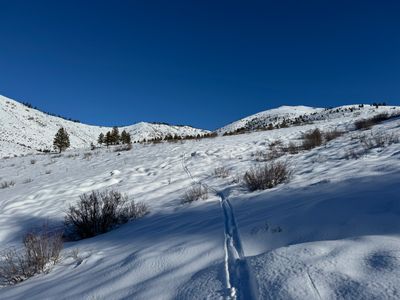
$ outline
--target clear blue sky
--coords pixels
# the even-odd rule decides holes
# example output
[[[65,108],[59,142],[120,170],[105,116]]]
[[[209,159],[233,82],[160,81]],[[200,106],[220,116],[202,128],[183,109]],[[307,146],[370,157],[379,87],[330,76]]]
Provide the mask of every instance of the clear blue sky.
[[[334,106],[349,103],[385,101],[391,104],[400,104],[400,1],[335,1],[331,0],[303,1],[151,1],[82,1],[0,0],[0,94],[22,101],[30,102],[41,109],[92,124],[105,125],[121,125],[144,121],[162,121],[213,129],[252,113],[282,105]]]

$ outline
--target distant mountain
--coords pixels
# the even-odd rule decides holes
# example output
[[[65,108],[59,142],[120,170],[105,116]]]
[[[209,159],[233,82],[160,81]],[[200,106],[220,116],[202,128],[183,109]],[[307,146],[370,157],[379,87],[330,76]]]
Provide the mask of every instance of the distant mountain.
[[[54,136],[57,131],[60,127],[64,127],[70,135],[71,148],[77,148],[88,147],[91,142],[96,143],[99,133],[105,133],[112,128],[108,127],[94,126],[75,122],[45,113],[3,96],[0,96],[0,157],[18,155],[47,150],[51,150]],[[132,141],[137,142],[159,138],[163,139],[168,136],[190,137],[201,136],[210,132],[188,126],[176,126],[159,123],[151,123],[141,122],[130,126],[119,127],[119,129],[128,131],[132,137]]]

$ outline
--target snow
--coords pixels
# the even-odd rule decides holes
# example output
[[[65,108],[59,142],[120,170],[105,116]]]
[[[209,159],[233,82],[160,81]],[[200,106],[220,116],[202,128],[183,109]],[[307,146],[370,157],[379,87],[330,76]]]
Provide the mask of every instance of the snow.
[[[280,119],[287,118],[294,118],[303,115],[307,115],[325,110],[321,108],[315,108],[304,106],[282,106],[277,108],[268,110],[261,112],[255,114],[244,118],[227,125],[219,129],[218,128],[218,132],[222,134],[227,132],[231,132],[243,127],[246,127],[249,122],[256,120],[261,120],[267,124],[271,122],[271,123],[276,124],[277,119],[282,120]]]
[[[315,123],[280,129],[207,139],[155,144],[134,144],[132,150],[117,153],[110,149],[102,148],[91,151],[82,144],[60,155],[40,154],[0,159],[0,182],[14,180],[14,186],[0,190],[0,248],[20,247],[23,234],[47,221],[53,226],[61,226],[65,209],[79,199],[79,195],[98,189],[114,189],[126,194],[133,200],[146,202],[152,213],[139,220],[128,223],[108,233],[86,240],[65,243],[62,261],[47,274],[40,274],[17,285],[0,288],[0,299],[258,299],[392,299],[400,297],[400,185],[400,142],[365,150],[359,136],[400,136],[400,119],[392,119],[365,131],[354,131],[353,120],[384,112],[398,111],[398,107],[365,107],[359,110],[334,112],[316,109],[283,107],[281,113],[297,115],[309,112]],[[250,192],[236,180],[250,168],[260,163],[255,160],[254,153],[268,149],[268,143],[281,139],[284,143],[299,142],[303,133],[317,127],[324,131],[340,128],[349,132],[323,146],[304,152],[279,158],[288,163],[293,173],[291,180],[270,190]],[[210,188],[210,198],[182,206],[181,198],[195,180]],[[213,175],[216,167],[225,167],[231,172],[228,178],[219,178]],[[0,150],[17,150],[2,142]],[[358,158],[347,155],[353,151],[360,153]],[[71,253],[78,248],[77,257]]]
[[[91,142],[96,143],[100,133],[104,134],[113,128],[108,127],[94,126],[73,122],[57,117],[48,115],[35,109],[27,107],[18,102],[0,95],[0,157],[34,153],[40,150],[53,150],[52,146],[54,135],[60,127],[64,127],[70,135],[71,148],[81,148],[89,146]],[[155,138],[163,138],[168,135],[177,135],[181,137],[202,135],[209,132],[206,130],[198,129],[188,126],[177,126],[142,122],[129,126],[119,127],[120,131],[125,130],[131,134],[133,142],[139,142]]]

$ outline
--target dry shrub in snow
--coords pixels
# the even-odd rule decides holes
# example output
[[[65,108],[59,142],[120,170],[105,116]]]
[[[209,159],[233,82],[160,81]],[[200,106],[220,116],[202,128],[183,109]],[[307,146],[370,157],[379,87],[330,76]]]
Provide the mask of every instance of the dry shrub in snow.
[[[35,275],[41,273],[48,271],[52,265],[56,264],[60,259],[60,253],[63,247],[62,233],[58,231],[50,231],[45,225],[42,230],[26,234],[23,239],[23,249],[18,250],[14,248],[3,251],[0,255],[0,283],[10,285],[15,284]]]
[[[277,140],[269,144],[269,152],[267,152],[266,157],[267,160],[273,160],[280,157],[284,155],[284,153],[283,144],[281,140]]]
[[[388,113],[382,113],[370,118],[357,120],[354,124],[356,129],[359,130],[364,129],[368,129],[374,125],[378,124],[382,122],[391,118],[391,117],[395,117],[395,115],[391,116],[390,117]]]
[[[246,185],[250,191],[270,189],[281,183],[286,182],[289,178],[291,173],[286,163],[280,162],[273,163],[267,164],[253,168],[246,172],[243,179]]]
[[[312,149],[321,145],[323,140],[321,131],[317,128],[313,130],[308,132],[303,135],[303,143],[302,145],[303,149],[308,150]]]
[[[124,145],[123,145],[115,147],[114,152],[129,151],[132,149],[132,144],[126,144]]]
[[[285,150],[286,151],[290,154],[295,154],[299,153],[300,149],[301,148],[294,143],[295,142],[290,142]]]
[[[194,201],[200,200],[200,199],[204,200],[208,198],[208,189],[200,184],[195,184],[189,188],[185,193],[182,203],[190,203]]]
[[[83,159],[90,160],[93,154],[91,152],[87,152],[83,154]]]
[[[15,181],[4,181],[0,183],[0,189],[3,189],[11,187],[15,185]]]
[[[217,177],[223,178],[227,178],[230,174],[230,173],[229,169],[228,169],[224,167],[218,167],[214,169],[214,175]]]
[[[344,133],[341,131],[335,129],[335,130],[324,132],[323,136],[324,136],[325,141],[328,142],[337,138],[343,135]]]
[[[400,139],[399,140],[399,136],[393,134],[373,133],[373,134],[366,136],[368,135],[362,135],[359,137],[361,144],[365,150],[382,147],[388,146],[392,144],[399,143]]]
[[[141,217],[148,213],[148,207],[143,203],[136,203],[133,201],[128,201],[127,197],[116,191],[111,190],[102,192],[94,191],[89,194],[82,194],[77,204],[68,208],[64,223],[73,231],[70,233],[73,237],[77,235],[81,239],[92,237],[99,234],[104,233],[109,231],[118,225]]]

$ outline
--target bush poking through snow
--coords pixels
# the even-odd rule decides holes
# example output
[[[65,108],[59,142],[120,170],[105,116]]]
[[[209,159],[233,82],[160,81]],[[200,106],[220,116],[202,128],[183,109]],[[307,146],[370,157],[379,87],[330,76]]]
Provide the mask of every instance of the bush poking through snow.
[[[15,185],[15,181],[4,181],[0,183],[0,189],[3,189],[11,187]]]
[[[335,130],[324,132],[323,136],[324,136],[325,141],[328,142],[337,138],[343,135],[345,133],[341,131],[335,129]]]
[[[47,272],[51,266],[60,261],[60,253],[63,247],[62,232],[52,232],[45,225],[42,230],[26,234],[23,239],[23,249],[18,250],[14,248],[3,251],[0,255],[0,283],[11,285],[21,282],[28,278],[40,273]]]
[[[390,134],[375,133],[368,136],[366,135],[362,135],[359,137],[362,147],[363,145],[364,150],[368,150],[372,149],[377,148],[388,146],[392,144],[399,143],[400,141],[399,136],[392,134],[388,135]]]
[[[287,147],[286,151],[290,154],[295,154],[299,153],[300,149],[301,148],[294,143],[295,142],[290,142]]]
[[[323,140],[321,131],[317,128],[313,130],[304,134],[303,137],[303,142],[302,146],[304,150],[310,150],[321,145]]]
[[[83,159],[90,160],[93,154],[91,152],[87,152],[83,154]]]
[[[291,173],[288,168],[287,164],[282,162],[274,162],[276,163],[265,164],[265,165],[253,168],[246,172],[243,179],[246,185],[250,191],[270,189],[281,183],[286,182],[289,178]]]
[[[388,113],[382,113],[367,119],[362,119],[355,121],[354,125],[357,130],[366,129],[368,129],[374,125],[378,124],[382,122],[391,118]]]
[[[114,148],[114,152],[129,151],[132,149],[132,144],[126,144],[124,145],[118,146]]]
[[[69,206],[65,219],[65,224],[72,229],[71,233],[72,237],[75,235],[82,239],[92,237],[109,231],[118,225],[141,217],[148,213],[148,207],[142,203],[129,202],[127,197],[116,191],[111,190],[102,192],[94,191],[89,194],[82,194],[80,197],[80,201],[74,206]]]
[[[204,200],[208,198],[208,189],[200,184],[194,184],[186,191],[184,197],[182,201],[183,204],[188,203],[189,203],[200,200],[200,199]]]
[[[230,173],[229,169],[228,169],[224,167],[218,167],[214,169],[214,174],[216,177],[223,178],[227,178],[230,174]]]

